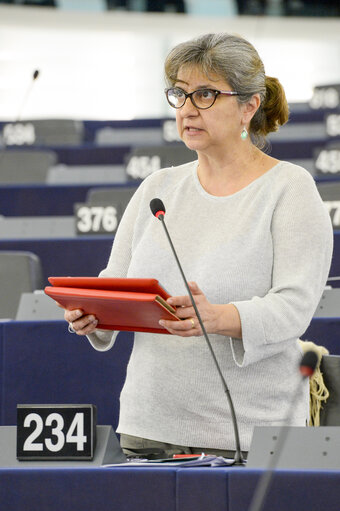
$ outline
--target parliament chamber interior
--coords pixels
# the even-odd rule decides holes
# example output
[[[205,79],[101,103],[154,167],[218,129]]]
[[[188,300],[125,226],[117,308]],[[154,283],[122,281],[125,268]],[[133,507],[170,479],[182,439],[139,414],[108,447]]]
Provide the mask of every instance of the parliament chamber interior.
[[[247,511],[263,470],[271,471],[271,482],[262,510],[340,510],[340,123],[340,23],[338,2],[288,2],[283,0],[236,2],[229,0],[173,2],[58,1],[52,2],[0,2],[0,453],[0,507],[5,511],[64,510],[223,511]],[[96,427],[109,427],[109,438],[115,444],[119,410],[119,400],[133,343],[133,332],[121,331],[111,351],[96,352],[85,339],[69,333],[62,310],[43,292],[50,276],[95,277],[106,266],[117,229],[128,202],[141,182],[156,170],[196,160],[196,153],[185,147],[178,135],[174,115],[164,97],[163,61],[171,46],[208,31],[237,33],[249,39],[258,48],[269,74],[279,77],[285,88],[290,109],[289,122],[268,138],[265,151],[273,157],[300,165],[309,171],[330,214],[334,236],[334,250],[328,281],[312,321],[300,339],[324,348],[319,367],[329,396],[321,402],[320,423],[307,428],[316,436],[286,443],[286,454],[275,468],[257,459],[245,467],[172,464],[141,466],[105,460],[99,453],[91,461],[17,460],[14,450],[19,405],[68,405],[91,404],[96,408]],[[299,458],[310,449],[314,452],[309,465],[304,466]],[[98,430],[97,451],[101,448],[103,429]],[[329,441],[325,448],[322,429]]]

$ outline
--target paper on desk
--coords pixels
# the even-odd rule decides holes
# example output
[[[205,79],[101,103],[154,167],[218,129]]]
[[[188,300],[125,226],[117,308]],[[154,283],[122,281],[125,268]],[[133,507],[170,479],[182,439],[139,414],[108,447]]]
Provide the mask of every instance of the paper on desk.
[[[233,465],[236,461],[233,459],[225,458],[221,456],[211,455],[205,455],[203,454],[198,458],[190,460],[169,459],[151,460],[142,459],[138,460],[134,459],[120,464],[111,464],[103,465],[103,467],[132,467],[148,467],[155,466],[159,467],[165,466],[198,467],[211,466],[209,467],[229,466]]]

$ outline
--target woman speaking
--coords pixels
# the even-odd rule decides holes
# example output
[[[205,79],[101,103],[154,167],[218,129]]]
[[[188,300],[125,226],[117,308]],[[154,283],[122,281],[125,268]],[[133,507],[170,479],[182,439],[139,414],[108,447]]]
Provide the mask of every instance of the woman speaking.
[[[183,321],[162,321],[169,334],[135,333],[134,344],[120,401],[119,431],[122,446],[127,452],[142,448],[161,448],[168,454],[202,452],[233,457],[235,445],[232,421],[225,395],[194,311],[160,223],[150,214],[149,203],[156,196],[164,202],[166,209],[166,222],[200,314],[234,401],[240,432],[242,451],[248,451],[254,425],[282,425],[299,378],[297,369],[301,356],[298,340],[307,328],[321,297],[330,268],[333,234],[330,219],[310,174],[299,166],[273,158],[263,151],[266,135],[276,130],[288,120],[288,107],[283,88],[277,79],[265,75],[263,63],[254,47],[241,37],[222,33],[205,35],[178,45],[169,54],[165,63],[166,99],[175,110],[178,132],[186,147],[197,152],[197,160],[177,167],[161,169],[144,180],[129,203],[117,232],[108,264],[100,275],[107,277],[157,278],[172,296],[169,302],[177,308],[177,315]],[[95,350],[107,350],[114,344],[117,333],[97,330],[97,319],[78,310],[65,312],[65,318],[79,335],[87,335]],[[291,418],[291,425],[304,426],[308,418],[308,381],[303,395]]]

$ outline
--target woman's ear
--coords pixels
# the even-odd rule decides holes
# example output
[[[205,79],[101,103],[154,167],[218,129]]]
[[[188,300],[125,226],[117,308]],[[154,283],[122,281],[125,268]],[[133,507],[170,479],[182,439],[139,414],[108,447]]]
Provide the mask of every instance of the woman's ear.
[[[245,103],[242,104],[242,121],[243,125],[248,125],[258,109],[261,103],[260,95],[257,93],[252,96],[250,100]]]

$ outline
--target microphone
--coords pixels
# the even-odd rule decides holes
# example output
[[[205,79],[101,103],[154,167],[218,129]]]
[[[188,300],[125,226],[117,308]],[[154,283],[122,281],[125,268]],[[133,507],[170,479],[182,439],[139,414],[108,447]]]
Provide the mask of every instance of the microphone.
[[[300,372],[302,376],[302,380],[303,380],[313,375],[317,365],[318,361],[318,357],[315,351],[310,350],[305,353],[300,363]]]
[[[190,289],[171,239],[164,220],[165,214],[165,207],[162,201],[158,198],[153,198],[150,203],[150,208],[153,215],[161,221],[173,253],[180,271],[194,309],[210,352],[219,375],[226,395],[228,400],[233,425],[236,449],[234,460],[234,464],[239,465],[244,465],[245,463],[241,450],[237,420],[233,403],[226,381],[223,375],[205,328]]]
[[[26,91],[21,105],[19,109],[18,113],[13,122],[15,124],[21,121],[21,118],[23,110],[27,103],[30,93],[35,81],[36,81],[39,76],[40,72],[37,68],[33,73],[32,77],[32,81],[30,82],[29,86]],[[5,140],[3,136],[3,144],[2,151],[3,151],[0,157],[0,163],[1,163],[4,156],[5,150],[7,145]]]
[[[39,76],[40,72],[37,68],[33,73],[32,77],[32,81],[31,81],[29,86],[27,89],[20,108],[16,118],[14,122],[16,123],[20,121],[24,107],[25,107],[30,94],[35,81],[36,81]]]
[[[286,416],[285,422],[286,426],[282,426],[279,431],[278,436],[276,449],[271,457],[267,467],[261,476],[253,496],[249,510],[250,511],[261,511],[271,483],[274,471],[276,467],[289,432],[289,426],[290,418],[295,407],[300,394],[302,384],[306,378],[312,376],[316,368],[318,361],[318,357],[315,351],[310,350],[306,352],[303,356],[300,363],[299,370],[301,375],[301,379],[294,395]]]

